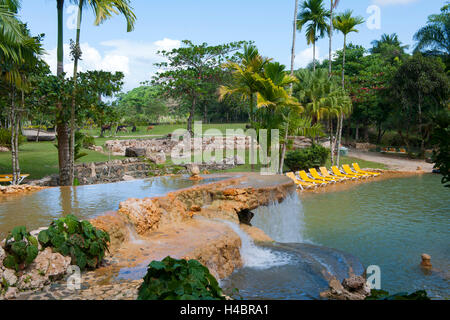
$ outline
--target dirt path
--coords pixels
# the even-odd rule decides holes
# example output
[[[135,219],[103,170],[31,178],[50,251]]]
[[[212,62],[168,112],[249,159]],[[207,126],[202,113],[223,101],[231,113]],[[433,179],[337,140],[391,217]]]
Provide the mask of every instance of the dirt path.
[[[348,155],[351,157],[358,158],[363,160],[376,162],[385,164],[389,169],[401,171],[417,171],[417,167],[421,167],[423,171],[428,172],[432,172],[433,168],[433,164],[428,163],[422,160],[414,160],[401,158],[393,156],[384,155],[372,152],[367,152],[358,150],[350,149]]]

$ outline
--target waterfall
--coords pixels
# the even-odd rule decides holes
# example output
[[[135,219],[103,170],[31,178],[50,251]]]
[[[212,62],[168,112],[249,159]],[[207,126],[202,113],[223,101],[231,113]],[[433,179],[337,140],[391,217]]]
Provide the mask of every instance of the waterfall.
[[[302,204],[296,192],[294,192],[286,197],[282,203],[274,202],[267,206],[260,207],[254,210],[255,215],[251,221],[252,225],[261,229],[274,240],[281,243],[301,243],[308,242],[303,238],[304,224],[304,213]]]
[[[241,247],[240,251],[243,262],[245,267],[262,269],[266,269],[277,266],[288,264],[290,260],[290,256],[286,254],[273,251],[269,249],[256,246],[250,236],[240,228],[238,224],[230,221],[219,220],[229,226],[241,239]]]

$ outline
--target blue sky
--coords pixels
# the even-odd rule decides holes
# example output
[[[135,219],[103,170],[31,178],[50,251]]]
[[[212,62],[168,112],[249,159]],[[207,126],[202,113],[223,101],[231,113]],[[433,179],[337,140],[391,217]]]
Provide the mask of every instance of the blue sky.
[[[180,40],[188,39],[198,43],[204,42],[215,44],[243,40],[254,40],[262,55],[270,57],[286,65],[290,65],[294,0],[231,0],[225,1],[211,0],[131,0],[137,16],[136,30],[127,34],[125,18],[117,16],[98,27],[93,26],[94,17],[89,10],[84,16],[81,37],[83,56],[81,64],[82,71],[97,69],[112,71],[123,71],[126,75],[124,91],[130,90],[141,82],[150,79],[156,70],[152,64],[162,60],[156,53],[159,49],[171,49],[180,45]],[[379,39],[382,33],[390,34],[396,32],[403,43],[412,46],[414,33],[425,24],[429,15],[438,12],[445,0],[341,0],[337,12],[348,9],[372,22],[371,16],[379,10],[380,26],[372,25],[370,29],[367,24],[361,25],[359,33],[352,33],[349,37],[349,41],[369,48],[372,40]],[[33,34],[46,33],[44,45],[48,54],[45,58],[54,70],[56,65],[57,16],[55,0],[22,0],[21,20],[28,22]],[[75,38],[75,28],[76,8],[66,0],[64,32],[66,46],[65,55],[65,64],[66,72],[72,72],[71,62],[68,56],[68,41]],[[296,67],[306,66],[312,59],[312,48],[308,47],[303,33],[297,33]],[[326,58],[328,51],[328,38],[319,40],[317,58]],[[333,51],[342,48],[343,37],[337,33],[334,38]],[[325,0],[325,4],[329,6],[329,0]],[[369,8],[373,9],[370,13],[366,12]]]

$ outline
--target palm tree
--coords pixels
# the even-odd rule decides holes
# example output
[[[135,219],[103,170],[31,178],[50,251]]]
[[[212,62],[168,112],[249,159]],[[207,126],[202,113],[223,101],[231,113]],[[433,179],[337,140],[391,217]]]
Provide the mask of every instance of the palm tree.
[[[418,42],[415,49],[417,51],[422,51],[428,55],[442,56],[447,57],[450,53],[450,6],[448,2],[441,10],[441,14],[430,15],[426,26],[420,29],[414,36],[414,40]]]
[[[258,90],[257,85],[256,75],[263,75],[265,65],[271,61],[271,59],[265,58],[260,55],[255,45],[245,45],[243,55],[240,63],[230,61],[225,64],[224,67],[232,71],[232,83],[228,86],[223,86],[219,87],[219,101],[223,101],[225,97],[236,94],[243,100],[249,102],[249,119],[252,126],[254,126],[255,117],[254,116],[255,96]],[[252,172],[254,168],[254,148],[250,147],[250,159]],[[251,145],[254,146],[254,137],[252,134],[251,139]]]
[[[300,32],[305,25],[306,27],[306,37],[308,45],[313,44],[313,70],[317,69],[316,68],[316,41],[319,39],[324,37],[326,32],[329,32],[329,28],[326,20],[330,17],[329,11],[324,8],[323,0],[305,0],[301,6],[301,11],[299,14],[297,22],[297,28]]]
[[[347,35],[352,32],[359,32],[356,28],[357,25],[364,23],[364,19],[358,16],[356,17],[352,16],[353,13],[352,10],[348,10],[338,15],[333,22],[334,27],[341,32],[344,36],[343,58],[342,77],[342,89],[345,90],[345,64],[347,40]],[[340,117],[338,124],[338,130],[337,153],[337,163],[339,166],[340,154],[340,146],[342,134],[343,126],[344,112],[341,112]]]
[[[74,62],[73,80],[74,84],[74,91],[71,109],[70,130],[71,134],[70,147],[70,184],[73,184],[74,174],[75,148],[75,102],[78,67],[79,60],[81,57],[80,41],[82,16],[84,7],[88,6],[92,9],[95,16],[95,20],[94,24],[98,26],[100,24],[111,17],[113,13],[117,14],[121,13],[126,18],[127,24],[127,32],[131,32],[134,28],[136,17],[132,10],[129,0],[77,0],[73,2],[78,1],[78,14],[77,23],[76,42],[72,46],[72,55]]]
[[[28,76],[39,63],[40,56],[43,52],[39,37],[33,38],[24,24],[15,17],[20,4],[18,0],[0,0],[0,38],[2,41],[0,47],[0,79],[8,90],[10,94],[8,98],[11,104],[10,113],[11,135],[11,150],[12,158],[13,184],[17,184],[20,176],[20,169],[18,153],[19,151],[18,145],[20,133],[19,131],[20,117],[24,110],[24,93],[29,89],[28,82]],[[18,109],[16,103],[20,96],[18,90],[21,95],[22,106]]]
[[[333,20],[334,22],[333,14],[334,10],[338,5],[340,0],[330,0],[330,10],[329,29],[329,69],[328,74],[329,72],[329,77],[331,77],[332,69],[332,45],[333,25]]]
[[[265,115],[269,115],[268,119],[280,117],[283,123],[284,138],[282,142],[282,152],[278,172],[282,173],[284,165],[289,129],[289,124],[291,120],[291,115],[300,114],[303,110],[297,99],[291,96],[287,89],[292,84],[298,81],[296,77],[288,74],[285,70],[285,66],[276,62],[274,63],[269,63],[265,66],[264,77],[259,75],[255,75],[258,90],[257,95],[257,107],[268,109]]]
[[[294,18],[293,27],[293,38],[291,56],[291,76],[294,76],[294,70],[295,56],[296,38],[297,24],[298,8],[299,4],[299,0],[295,0]],[[292,90],[292,84],[291,86],[291,92]]]

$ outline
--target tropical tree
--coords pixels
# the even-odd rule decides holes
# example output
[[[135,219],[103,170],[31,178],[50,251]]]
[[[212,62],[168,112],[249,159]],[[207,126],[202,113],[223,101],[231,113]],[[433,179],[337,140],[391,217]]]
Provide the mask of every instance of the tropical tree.
[[[380,40],[375,40],[371,42],[373,47],[368,51],[373,54],[380,54],[386,61],[390,61],[392,63],[397,60],[401,60],[405,55],[405,50],[410,47],[406,45],[403,45],[399,39],[397,33],[390,34],[392,35],[384,34],[382,35]]]
[[[345,90],[345,64],[347,40],[347,35],[352,32],[358,32],[356,26],[364,23],[364,19],[358,16],[356,17],[352,16],[352,10],[348,10],[336,16],[335,20],[333,22],[335,29],[339,30],[344,36],[343,56],[342,75],[342,89]],[[337,156],[337,165],[339,165],[340,155],[340,146],[341,142],[343,125],[344,117],[344,112],[342,112],[339,119],[338,126]],[[347,110],[347,108],[343,108],[343,110]]]
[[[83,8],[89,6],[93,11],[95,18],[94,24],[98,26],[100,24],[111,17],[114,14],[121,14],[126,18],[127,24],[127,32],[131,32],[134,28],[136,17],[130,5],[130,0],[73,0],[73,2],[78,2],[78,11],[77,24],[76,41],[71,46],[71,53],[74,63],[73,77],[74,85],[74,90],[71,108],[70,125],[71,138],[70,143],[70,184],[73,184],[74,173],[75,137],[75,110],[76,91],[78,64],[82,54],[80,46],[81,26],[83,12]]]
[[[294,76],[294,72],[295,54],[296,42],[297,22],[298,10],[299,4],[299,0],[295,0],[294,16],[293,29],[293,37],[291,55],[291,71],[290,75],[293,76]],[[292,90],[292,84],[291,86],[291,92]]]
[[[16,18],[16,13],[19,7],[19,2],[10,0],[0,0],[0,39],[4,40],[0,46],[0,86],[7,92],[10,108],[11,146],[12,159],[13,179],[12,183],[17,184],[20,177],[20,169],[18,153],[19,149],[20,126],[21,118],[25,110],[25,92],[30,91],[29,80],[29,75],[36,71],[42,63],[40,56],[43,52],[41,41],[42,36],[32,37],[26,26]]]
[[[414,35],[414,40],[418,42],[414,50],[420,51],[427,55],[442,56],[447,58],[450,53],[450,5],[448,1],[445,6],[441,8],[441,14],[429,15],[427,25],[422,28]]]
[[[258,109],[265,108],[263,123],[263,127],[268,130],[277,128],[280,129],[280,126],[274,124],[279,118],[283,124],[281,126],[284,137],[282,141],[280,164],[278,171],[282,173],[283,169],[289,130],[289,125],[292,117],[298,116],[303,110],[296,98],[291,96],[287,90],[290,85],[298,81],[295,77],[288,74],[285,70],[285,66],[275,62],[271,62],[266,65],[264,69],[264,76],[255,74],[257,86],[257,105]]]
[[[297,28],[300,32],[306,25],[306,39],[308,45],[313,44],[313,70],[317,69],[316,68],[316,44],[317,40],[324,37],[327,32],[329,32],[329,27],[327,21],[329,19],[330,15],[329,11],[324,8],[323,0],[305,0],[301,5],[301,11],[298,16],[297,23]]]
[[[330,0],[330,10],[329,29],[329,67],[328,74],[329,72],[329,77],[331,77],[332,69],[332,45],[333,27],[333,23],[334,19],[333,14],[334,14],[334,10],[338,5],[340,1],[341,0]]]

